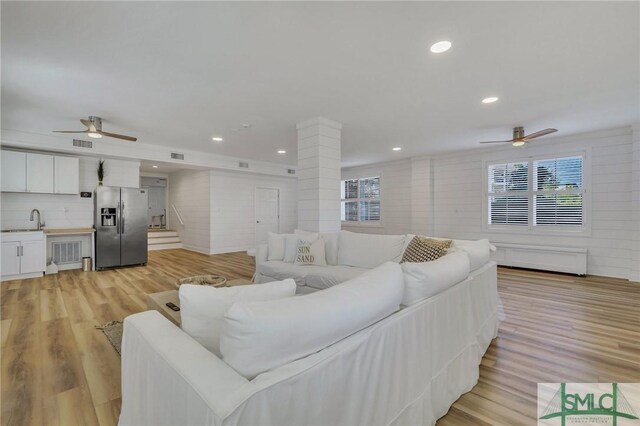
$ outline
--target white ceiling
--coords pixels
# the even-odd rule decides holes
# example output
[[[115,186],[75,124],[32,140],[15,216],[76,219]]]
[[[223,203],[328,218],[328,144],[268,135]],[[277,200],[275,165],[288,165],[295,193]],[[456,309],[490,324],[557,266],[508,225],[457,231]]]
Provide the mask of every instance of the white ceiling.
[[[640,62],[639,4],[635,2],[391,2],[383,3],[193,2],[2,2],[2,128],[49,134],[51,130],[83,128],[77,119],[91,115],[102,116],[106,131],[136,135],[141,142],[290,164],[297,163],[295,123],[320,115],[343,123],[343,165],[348,166],[438,152],[478,147],[478,140],[510,138],[513,125],[525,125],[528,133],[546,127],[557,127],[561,136],[639,122]],[[430,54],[429,45],[444,38],[453,41],[453,48],[443,55]],[[482,97],[500,96],[499,103],[481,105]],[[213,135],[223,135],[224,143],[212,143]],[[403,146],[401,152],[391,152],[392,146]],[[277,149],[287,149],[287,155],[276,155]],[[248,122],[251,128],[233,131]]]

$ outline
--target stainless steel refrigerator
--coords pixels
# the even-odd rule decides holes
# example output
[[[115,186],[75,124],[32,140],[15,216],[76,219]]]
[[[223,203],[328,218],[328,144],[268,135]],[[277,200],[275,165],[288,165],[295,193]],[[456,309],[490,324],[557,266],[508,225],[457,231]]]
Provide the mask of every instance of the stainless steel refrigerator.
[[[146,189],[99,186],[95,192],[95,222],[96,234],[95,243],[96,269],[108,268],[147,263],[147,229],[148,195]]]

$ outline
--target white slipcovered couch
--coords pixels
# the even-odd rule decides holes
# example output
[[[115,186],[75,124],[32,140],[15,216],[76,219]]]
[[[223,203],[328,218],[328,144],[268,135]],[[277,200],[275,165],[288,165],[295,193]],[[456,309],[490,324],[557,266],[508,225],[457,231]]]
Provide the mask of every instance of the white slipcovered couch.
[[[256,264],[256,272],[253,282],[262,283],[290,278],[294,279],[298,287],[298,293],[307,293],[328,288],[332,286],[356,277],[366,271],[389,261],[399,263],[406,248],[415,235],[411,234],[401,235],[386,235],[359,233],[343,231],[339,232],[319,234],[325,241],[327,266],[299,265],[281,260],[270,260],[269,246],[265,243],[257,247],[255,260]],[[470,257],[470,271],[476,270],[489,262],[489,250],[496,250],[487,240],[474,241],[453,239],[450,251],[465,250]],[[311,233],[304,231],[295,230],[296,234],[302,237]]]
[[[477,383],[480,360],[498,331],[498,302],[496,264],[488,261],[476,268],[467,251],[459,250],[433,262],[401,266],[391,261],[371,270],[364,269],[358,277],[317,292],[273,301],[235,304],[225,314],[226,327],[221,342],[222,357],[216,356],[154,310],[126,317],[122,348],[122,398],[121,425],[199,425],[266,424],[289,425],[432,424],[447,411],[453,402]],[[451,272],[450,264],[462,263],[458,272]]]

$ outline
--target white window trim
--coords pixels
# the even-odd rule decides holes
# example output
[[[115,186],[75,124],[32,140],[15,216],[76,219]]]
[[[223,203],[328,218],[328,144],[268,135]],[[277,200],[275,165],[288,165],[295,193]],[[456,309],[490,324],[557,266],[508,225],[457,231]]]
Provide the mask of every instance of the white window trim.
[[[380,183],[380,197],[378,198],[361,199],[367,201],[380,201],[380,220],[376,221],[348,221],[342,220],[341,223],[343,227],[358,227],[383,228],[383,205],[382,201],[383,189],[383,178],[382,173],[368,173],[361,176],[341,177],[340,181],[342,186],[342,181],[351,180],[356,180],[379,177]],[[361,200],[359,197],[355,199],[341,199],[340,202],[347,201],[354,201],[358,202]],[[359,187],[358,189],[358,196],[359,194]]]
[[[590,147],[582,151],[557,152],[541,155],[512,157],[491,159],[483,161],[483,187],[482,228],[484,232],[491,232],[532,235],[556,235],[582,237],[587,237],[591,235],[591,157]],[[582,226],[555,226],[551,225],[535,226],[533,215],[533,200],[536,193],[533,178],[534,171],[533,166],[534,161],[558,158],[571,157],[573,156],[582,156],[583,160],[582,179],[583,187],[582,191],[583,195],[582,216],[583,222]],[[490,194],[488,190],[488,167],[492,165],[518,162],[528,162],[528,191],[511,191],[517,193],[528,196],[528,225],[493,225],[488,223],[488,198]]]

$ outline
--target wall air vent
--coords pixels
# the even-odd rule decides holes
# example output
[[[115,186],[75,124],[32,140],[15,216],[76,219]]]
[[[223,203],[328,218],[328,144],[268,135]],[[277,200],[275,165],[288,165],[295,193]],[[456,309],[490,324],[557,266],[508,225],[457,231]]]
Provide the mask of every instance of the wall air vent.
[[[239,168],[249,168],[249,163],[247,162],[239,162],[238,165]]]
[[[76,147],[88,148],[92,148],[92,141],[88,141],[76,139],[73,139],[73,146]]]
[[[296,173],[295,169],[287,169],[287,173],[289,174],[293,174],[292,175]]]
[[[178,153],[171,153],[171,158],[174,159],[180,160],[184,160],[184,154]]]
[[[52,261],[58,265],[74,263],[78,263],[82,261],[82,241],[65,241],[61,242],[51,242]]]

